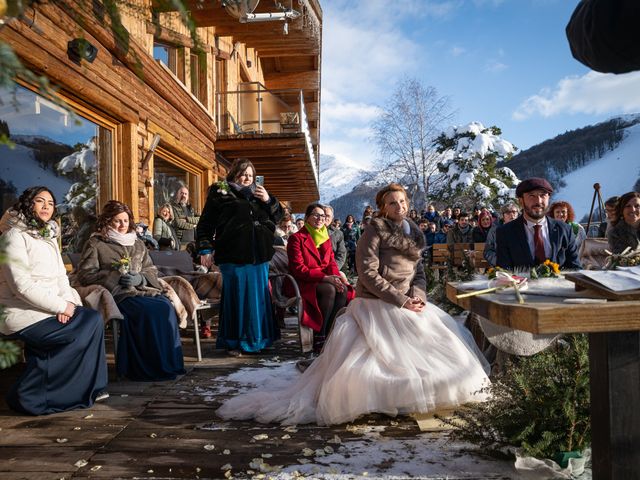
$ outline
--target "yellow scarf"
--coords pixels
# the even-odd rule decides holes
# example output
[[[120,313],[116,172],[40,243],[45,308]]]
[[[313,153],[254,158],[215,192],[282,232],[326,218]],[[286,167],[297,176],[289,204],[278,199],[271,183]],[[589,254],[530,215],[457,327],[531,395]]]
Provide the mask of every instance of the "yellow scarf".
[[[309,223],[305,222],[305,227],[310,234],[313,241],[316,247],[317,248],[329,239],[329,234],[327,229],[325,225],[318,229],[313,227]]]

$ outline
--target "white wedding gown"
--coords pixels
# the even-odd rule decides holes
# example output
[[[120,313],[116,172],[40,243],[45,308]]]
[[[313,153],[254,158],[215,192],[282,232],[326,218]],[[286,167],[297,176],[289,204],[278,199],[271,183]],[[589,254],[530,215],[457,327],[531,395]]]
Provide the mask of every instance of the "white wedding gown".
[[[280,422],[284,424],[316,423],[320,425],[338,424],[353,420],[363,414],[375,412],[391,415],[429,412],[471,401],[483,401],[487,396],[480,389],[490,384],[487,374],[489,366],[475,345],[469,332],[441,309],[428,303],[422,313],[412,312],[377,299],[357,298],[348,305],[346,313],[338,317],[322,353],[305,372],[287,387],[273,391],[257,390],[237,396],[225,402],[216,412],[223,419],[253,419],[263,423]]]

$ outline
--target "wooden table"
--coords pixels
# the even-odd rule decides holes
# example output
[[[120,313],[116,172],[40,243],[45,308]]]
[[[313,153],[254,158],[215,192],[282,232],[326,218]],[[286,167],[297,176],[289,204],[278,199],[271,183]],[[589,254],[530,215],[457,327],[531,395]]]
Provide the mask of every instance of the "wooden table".
[[[563,304],[564,298],[522,294],[525,298],[525,305],[518,304],[513,294],[487,294],[459,299],[455,296],[465,292],[463,283],[447,283],[447,298],[461,307],[484,317],[497,324],[533,333],[588,333],[589,345],[593,478],[597,480],[640,480],[640,301],[608,301],[602,304]],[[585,292],[585,297],[592,296]]]

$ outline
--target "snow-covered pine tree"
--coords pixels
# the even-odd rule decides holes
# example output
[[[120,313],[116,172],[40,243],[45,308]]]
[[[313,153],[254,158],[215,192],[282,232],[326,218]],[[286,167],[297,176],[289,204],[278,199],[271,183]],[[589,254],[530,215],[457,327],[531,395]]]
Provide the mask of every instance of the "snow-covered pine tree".
[[[468,210],[475,205],[493,206],[497,208],[515,197],[515,186],[520,182],[514,172],[502,164],[511,158],[517,149],[514,145],[500,137],[502,133],[498,127],[494,126],[486,128],[481,122],[472,122],[466,125],[449,127],[435,141],[436,148],[441,157],[437,166],[445,181],[439,182],[439,190],[430,196],[434,199],[450,205],[459,204]]]

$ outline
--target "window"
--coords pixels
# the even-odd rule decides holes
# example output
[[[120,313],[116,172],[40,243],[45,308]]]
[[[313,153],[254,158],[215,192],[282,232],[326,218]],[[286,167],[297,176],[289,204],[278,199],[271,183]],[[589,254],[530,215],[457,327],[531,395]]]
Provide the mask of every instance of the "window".
[[[190,202],[195,210],[199,211],[199,203],[200,176],[186,170],[174,162],[168,159],[174,156],[166,152],[163,157],[162,150],[154,155],[154,211],[157,213],[162,205],[166,203],[170,203],[173,199],[174,195],[179,188],[185,186],[189,189],[190,195]]]
[[[153,53],[154,59],[158,60],[168,67],[171,72],[173,72],[184,84],[185,78],[184,53],[184,49],[154,41]]]
[[[18,87],[15,100],[11,92],[0,89],[0,132],[8,137],[13,146],[0,145],[0,208],[2,212],[14,204],[19,196],[26,188],[36,185],[45,185],[53,191],[57,201],[63,231],[62,242],[63,251],[76,251],[81,247],[74,244],[75,233],[81,226],[79,222],[86,221],[96,215],[101,202],[111,197],[111,165],[113,154],[113,131],[87,118],[90,114],[72,112],[52,102],[25,88]]]

